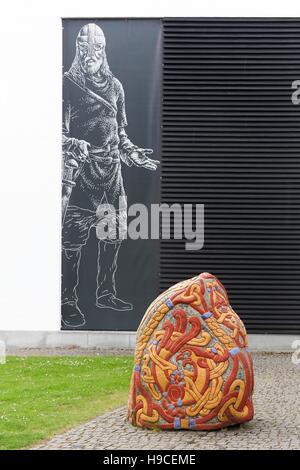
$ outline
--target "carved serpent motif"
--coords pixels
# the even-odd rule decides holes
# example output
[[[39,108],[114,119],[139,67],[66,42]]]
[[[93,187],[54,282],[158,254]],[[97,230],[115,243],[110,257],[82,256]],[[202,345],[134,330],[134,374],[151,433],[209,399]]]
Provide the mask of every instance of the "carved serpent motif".
[[[230,306],[226,290],[217,278],[207,273],[203,273],[199,276],[172,287],[151,304],[142,321],[137,336],[134,369],[131,382],[128,406],[128,419],[132,424],[148,428],[209,430],[244,422],[252,419],[253,415],[252,395],[253,391],[253,370],[252,361],[247,348],[247,334],[242,322]]]

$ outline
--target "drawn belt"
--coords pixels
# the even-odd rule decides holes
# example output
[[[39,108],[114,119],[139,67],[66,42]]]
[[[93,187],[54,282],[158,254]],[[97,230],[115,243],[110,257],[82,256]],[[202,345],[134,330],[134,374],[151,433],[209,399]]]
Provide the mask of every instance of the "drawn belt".
[[[100,147],[92,147],[89,151],[89,156],[91,160],[101,163],[107,163],[105,164],[115,163],[119,162],[119,156],[117,155],[113,157],[109,156],[110,152],[118,150],[118,146],[114,145],[116,146],[106,145],[108,146]]]

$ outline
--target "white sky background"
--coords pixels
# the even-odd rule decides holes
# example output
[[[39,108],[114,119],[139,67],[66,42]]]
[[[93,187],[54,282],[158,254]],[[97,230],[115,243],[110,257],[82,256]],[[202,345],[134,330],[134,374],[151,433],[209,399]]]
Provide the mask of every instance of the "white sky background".
[[[1,226],[0,237],[0,330],[57,330],[60,326],[60,219],[61,213],[60,184],[61,92],[61,17],[108,17],[225,16],[240,17],[283,16],[300,17],[300,1],[277,1],[183,0],[138,0],[62,0],[58,1],[26,0],[7,0],[1,2],[0,119],[1,150],[0,203]]]

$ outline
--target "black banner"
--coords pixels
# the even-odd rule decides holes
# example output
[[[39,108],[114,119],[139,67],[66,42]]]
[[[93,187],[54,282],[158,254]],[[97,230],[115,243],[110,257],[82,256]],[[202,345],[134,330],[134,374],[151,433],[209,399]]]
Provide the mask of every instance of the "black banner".
[[[136,330],[147,306],[158,293],[159,241],[142,238],[135,240],[124,237],[128,207],[135,213],[134,204],[143,204],[148,211],[151,203],[159,203],[160,195],[160,127],[161,20],[118,19],[63,19],[63,114],[62,253],[62,329],[115,330]],[[116,224],[116,232],[113,237],[105,239],[103,234],[113,217]],[[103,206],[108,208],[104,214],[100,210]],[[130,211],[127,218],[130,223]]]

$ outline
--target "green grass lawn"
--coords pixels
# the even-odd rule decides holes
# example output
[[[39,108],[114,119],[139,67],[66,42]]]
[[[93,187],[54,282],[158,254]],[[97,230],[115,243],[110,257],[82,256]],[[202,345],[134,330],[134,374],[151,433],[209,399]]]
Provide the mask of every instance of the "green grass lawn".
[[[51,437],[55,433],[59,432],[104,412],[126,403],[133,362],[133,358],[124,356],[108,357],[57,356],[55,357],[8,357],[6,364],[0,365],[0,449],[18,449],[27,447],[38,441]]]

